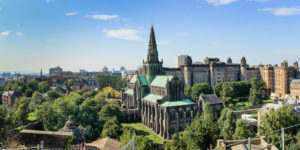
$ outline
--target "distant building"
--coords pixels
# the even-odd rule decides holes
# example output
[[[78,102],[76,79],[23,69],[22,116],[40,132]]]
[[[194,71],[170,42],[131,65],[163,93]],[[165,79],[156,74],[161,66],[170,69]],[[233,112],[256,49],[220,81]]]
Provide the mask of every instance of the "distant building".
[[[105,65],[102,70],[102,73],[109,73],[109,70]]]
[[[298,99],[299,101],[300,97],[300,79],[294,79],[291,81],[290,88],[290,95],[296,99]]]
[[[6,85],[6,81],[5,78],[0,78],[0,86],[2,86]]]
[[[228,146],[229,147],[227,147],[223,149],[238,150],[248,150],[249,144],[247,140],[226,140],[221,139],[217,140],[217,147],[221,148],[222,147]],[[260,149],[271,150],[277,150],[279,149],[275,146],[266,142],[267,141],[263,138],[253,138],[255,139],[251,139],[251,149],[256,150]],[[230,145],[231,145],[230,148],[229,145]]]
[[[54,68],[50,68],[49,71],[50,78],[52,76],[56,76],[58,73],[63,71],[63,69],[58,66]]]
[[[4,91],[2,95],[2,104],[6,104],[10,106],[13,106],[15,102],[16,98],[18,98],[18,94],[16,92],[12,91]]]
[[[73,91],[83,90],[84,91],[98,91],[100,87],[99,88],[99,83],[97,82],[98,81],[92,78],[85,79],[81,78],[75,78],[73,81]]]
[[[219,101],[218,97],[214,94],[209,94],[205,95],[200,95],[199,97],[199,101],[200,101],[203,108],[201,109],[204,110],[204,103],[208,103],[210,106],[214,115],[214,119],[216,120],[220,117],[222,109],[223,109],[223,103]]]
[[[187,55],[179,55],[181,56],[176,56],[176,66],[177,68],[183,65],[184,65],[185,57],[186,59]]]
[[[300,102],[299,100],[295,100],[289,99],[291,100],[285,100],[273,103],[269,103],[267,104],[257,111],[258,112],[257,115],[257,119],[258,127],[261,123],[261,118],[264,114],[269,112],[272,108],[276,111],[281,107],[284,105],[291,105],[293,109],[294,114],[299,118],[300,118]]]

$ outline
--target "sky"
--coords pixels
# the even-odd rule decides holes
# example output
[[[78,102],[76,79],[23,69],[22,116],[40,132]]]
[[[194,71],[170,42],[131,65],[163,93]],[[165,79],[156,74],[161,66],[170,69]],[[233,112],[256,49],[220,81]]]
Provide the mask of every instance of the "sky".
[[[24,71],[39,72],[41,68],[46,73],[50,67],[61,66],[64,70],[73,71],[84,69],[88,71],[100,71],[105,65],[110,69],[118,70],[122,65],[127,69],[135,69],[140,66],[146,57],[151,25],[154,26],[159,55],[159,59],[163,59],[165,67],[175,67],[177,55],[190,55],[194,61],[203,61],[205,57],[217,57],[224,61],[230,56],[234,63],[239,63],[242,56],[246,57],[247,63],[251,65],[266,64],[278,64],[287,59],[290,65],[295,61],[300,61],[300,0],[294,0],[0,0],[0,71]]]

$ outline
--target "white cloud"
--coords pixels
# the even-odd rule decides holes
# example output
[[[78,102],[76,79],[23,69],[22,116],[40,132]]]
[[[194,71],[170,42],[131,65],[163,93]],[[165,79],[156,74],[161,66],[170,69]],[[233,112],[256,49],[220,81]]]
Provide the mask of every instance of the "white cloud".
[[[3,31],[2,33],[1,31],[1,36],[4,36],[2,37],[7,36],[9,35],[11,31]]]
[[[45,0],[47,3],[56,1],[54,0]]]
[[[120,17],[117,15],[113,15],[101,14],[98,14],[94,15],[90,15],[92,16],[88,15],[86,17],[92,18],[90,19],[103,20],[107,20],[116,18]]]
[[[122,39],[127,40],[143,40],[141,39],[143,38],[138,35],[143,32],[139,31],[138,31],[134,29],[122,29],[114,30],[104,29],[102,32],[106,33],[106,36],[112,38]]]
[[[189,36],[191,34],[188,32],[181,32],[183,33],[179,33],[176,35],[181,36]]]
[[[16,35],[19,36],[23,36],[23,33],[21,32],[17,32]]]
[[[205,0],[206,2],[212,4],[216,6],[223,5],[227,5],[233,2],[237,1],[239,0]]]
[[[262,11],[269,12],[277,16],[287,16],[296,15],[300,13],[300,8],[298,7],[283,7],[279,8],[264,8],[259,10]]]
[[[78,14],[78,12],[69,12],[64,15],[69,16],[70,16]]]

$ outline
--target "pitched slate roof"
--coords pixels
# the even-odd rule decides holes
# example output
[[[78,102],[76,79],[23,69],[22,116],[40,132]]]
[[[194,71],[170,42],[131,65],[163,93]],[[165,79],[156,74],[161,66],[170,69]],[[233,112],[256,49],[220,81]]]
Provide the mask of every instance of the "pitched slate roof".
[[[184,99],[180,101],[166,101],[161,104],[161,106],[168,107],[172,107],[186,105],[191,105],[196,104],[196,103],[188,99]]]
[[[135,83],[137,78],[137,75],[135,75],[131,78],[130,83]]]
[[[148,84],[148,82],[145,75],[140,75],[138,76],[140,81],[141,81],[142,85],[147,86]]]
[[[156,75],[152,82],[151,82],[150,86],[154,86],[165,87],[168,80],[169,81],[173,79],[173,76],[167,75]]]
[[[128,89],[124,92],[127,94],[133,95],[134,92],[133,89]]]
[[[200,95],[200,100],[204,100],[202,101],[207,102],[210,104],[217,104],[221,103],[218,98],[215,94],[208,94],[206,95]]]
[[[152,94],[148,94],[144,97],[143,98],[143,99],[148,101],[151,102],[156,103],[157,101],[158,100],[164,98],[161,96]]]

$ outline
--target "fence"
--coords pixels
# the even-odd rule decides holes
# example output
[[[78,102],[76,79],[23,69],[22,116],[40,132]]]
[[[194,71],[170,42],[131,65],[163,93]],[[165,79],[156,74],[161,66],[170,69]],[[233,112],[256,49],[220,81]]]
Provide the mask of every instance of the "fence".
[[[296,124],[296,125],[291,126],[277,130],[267,133],[264,134],[256,137],[250,137],[246,140],[244,140],[230,144],[226,145],[227,146],[219,147],[212,150],[218,150],[231,149],[231,147],[242,144],[241,145],[245,148],[243,149],[248,150],[267,150],[271,148],[272,147],[277,146],[281,144],[281,149],[284,150],[290,150],[299,149],[300,145],[300,143],[296,143],[296,144],[289,147],[286,147],[286,142],[290,141],[297,138],[300,134],[298,134],[289,138],[285,138],[285,132],[286,130],[294,128],[300,126],[300,124]],[[281,132],[281,137],[280,141],[278,141],[274,143],[268,145],[261,148],[252,148],[254,147],[252,141],[254,139],[265,137],[273,134],[278,132]],[[248,147],[245,145],[248,144]],[[298,142],[300,141],[295,141]]]
[[[134,137],[124,146],[123,146],[121,150],[135,150],[135,137]]]

